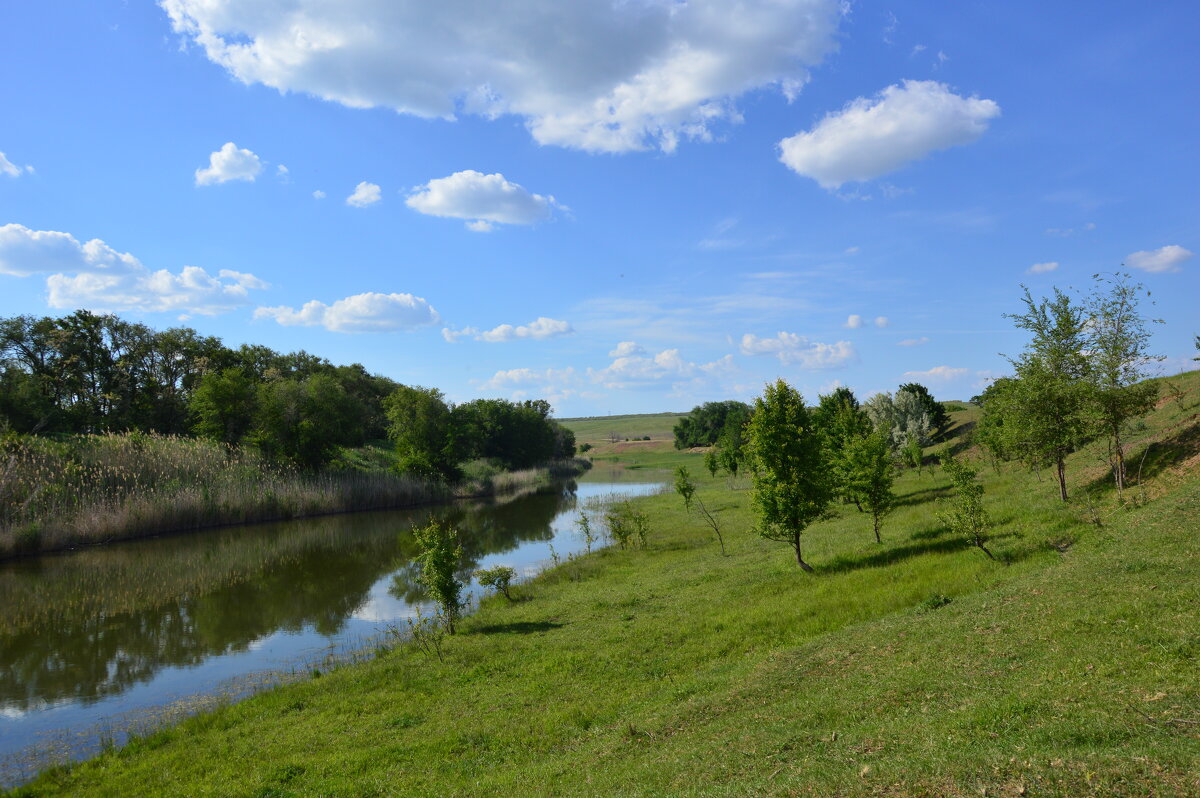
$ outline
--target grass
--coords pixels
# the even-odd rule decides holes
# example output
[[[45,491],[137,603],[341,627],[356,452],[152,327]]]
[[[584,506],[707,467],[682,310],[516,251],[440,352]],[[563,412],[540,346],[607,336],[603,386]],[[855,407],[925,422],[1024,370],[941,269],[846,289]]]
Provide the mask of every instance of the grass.
[[[657,414],[624,415],[599,417],[560,419],[558,421],[574,433],[578,444],[588,443],[594,446],[608,443],[640,440],[647,436],[653,441],[673,441],[673,428],[680,418],[686,417],[687,413],[661,413]]]
[[[0,558],[48,552],[79,546],[235,524],[288,519],[355,510],[407,507],[451,499],[495,495],[530,489],[565,473],[578,473],[588,466],[582,461],[566,461],[543,468],[512,472],[488,471],[453,488],[391,473],[391,453],[378,444],[344,452],[332,468],[313,474],[266,462],[251,450],[231,448],[201,439],[131,433],[72,437],[61,440],[25,436],[11,437],[0,443]]]
[[[947,492],[943,475],[906,473],[896,481],[900,502],[875,545],[867,518],[850,507],[807,532],[805,555],[818,573],[801,574],[788,549],[750,534],[749,492],[706,477],[697,454],[664,451],[660,457],[694,464],[702,498],[725,527],[730,555],[722,558],[710,533],[671,493],[639,501],[653,528],[646,549],[609,549],[572,560],[520,587],[522,601],[488,600],[445,645],[445,663],[404,645],[375,659],[210,712],[73,767],[50,771],[16,794],[459,795],[1184,795],[1200,793],[1200,490],[1196,449],[1200,372],[1174,379],[1183,396],[1167,392],[1132,446],[1136,460],[1149,444],[1157,466],[1120,501],[1106,484],[1097,446],[1079,453],[1069,463],[1073,503],[1058,503],[1054,484],[1013,466],[983,469],[997,563],[948,534],[936,520],[937,501]]]

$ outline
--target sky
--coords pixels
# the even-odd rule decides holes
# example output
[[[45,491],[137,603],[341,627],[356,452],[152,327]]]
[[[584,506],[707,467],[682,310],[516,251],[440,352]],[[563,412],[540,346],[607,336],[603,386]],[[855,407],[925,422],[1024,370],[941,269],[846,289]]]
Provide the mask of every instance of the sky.
[[[836,2],[832,0],[443,0],[41,0],[4,6],[0,27],[0,317],[110,311],[159,329],[184,324],[236,346],[248,342],[355,363],[404,383],[441,388],[449,400],[549,398],[560,417],[687,410],[702,401],[758,397],[766,383],[782,376],[810,399],[843,384],[862,397],[917,380],[941,399],[967,399],[1007,371],[1027,339],[1003,314],[1021,311],[1022,284],[1041,297],[1057,287],[1087,294],[1097,273],[1128,272],[1151,292],[1156,370],[1169,374],[1192,367],[1200,309],[1200,6],[1187,2]]]

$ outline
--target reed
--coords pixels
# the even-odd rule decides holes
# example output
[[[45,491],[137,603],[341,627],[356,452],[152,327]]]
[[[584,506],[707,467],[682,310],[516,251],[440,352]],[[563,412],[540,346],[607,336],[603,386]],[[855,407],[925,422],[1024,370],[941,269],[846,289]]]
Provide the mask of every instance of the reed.
[[[252,450],[228,447],[212,441],[138,433],[77,436],[62,441],[16,435],[0,442],[0,558],[54,551],[80,546],[234,524],[287,519],[340,512],[407,507],[465,497],[497,495],[533,489],[557,477],[582,471],[587,461],[565,461],[543,468],[493,474],[452,487],[385,471],[337,470],[309,473],[266,461]]]

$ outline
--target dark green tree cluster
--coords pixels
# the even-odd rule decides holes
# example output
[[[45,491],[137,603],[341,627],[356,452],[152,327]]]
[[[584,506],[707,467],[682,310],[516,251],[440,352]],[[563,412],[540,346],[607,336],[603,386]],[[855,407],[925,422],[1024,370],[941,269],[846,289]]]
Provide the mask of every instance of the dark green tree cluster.
[[[735,400],[727,400],[718,402],[708,402],[694,408],[689,414],[678,421],[673,428],[675,448],[680,449],[717,445],[723,433],[730,435],[734,428],[741,430],[749,420],[752,412],[750,406]]]
[[[574,456],[575,434],[549,417],[551,407],[545,400],[528,400],[518,403],[497,399],[481,399],[455,406],[449,403],[438,389],[401,386],[385,399],[386,413],[390,423],[389,436],[395,444],[399,470],[429,478],[453,482],[461,479],[463,462],[482,458],[504,468],[527,468],[552,460]]]

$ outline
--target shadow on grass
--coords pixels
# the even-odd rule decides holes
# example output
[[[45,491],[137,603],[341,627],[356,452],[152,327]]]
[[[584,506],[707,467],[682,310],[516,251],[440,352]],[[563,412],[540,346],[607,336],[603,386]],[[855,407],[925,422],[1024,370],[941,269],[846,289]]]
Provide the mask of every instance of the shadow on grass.
[[[562,623],[547,621],[537,622],[515,622],[503,624],[492,624],[479,627],[472,631],[481,634],[526,634],[538,632],[544,632],[564,627]]]
[[[1172,436],[1161,441],[1153,441],[1138,450],[1128,452],[1126,459],[1126,488],[1136,486],[1140,477],[1143,481],[1157,476],[1168,469],[1178,465],[1200,453],[1200,423],[1194,423]],[[1107,471],[1085,486],[1085,490],[1108,493],[1115,491],[1115,485],[1111,471]]]
[[[967,540],[957,537],[944,537],[952,532],[944,527],[936,527],[913,535],[912,539],[921,539],[925,541],[891,548],[860,557],[841,555],[828,564],[815,568],[820,573],[842,573],[869,568],[887,567],[908,559],[928,554],[947,554],[974,548]],[[1003,540],[1021,536],[1013,532],[1001,532],[990,534],[987,544],[996,556],[996,561],[1010,566],[1035,554],[1035,548],[1025,547],[1015,550],[996,551],[995,544]]]
[[[897,507],[916,505],[925,503],[939,498],[943,498],[949,495],[951,486],[947,485],[933,486],[916,490],[906,494],[896,500],[895,505]]]

